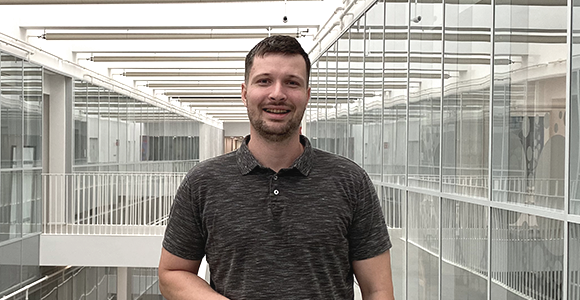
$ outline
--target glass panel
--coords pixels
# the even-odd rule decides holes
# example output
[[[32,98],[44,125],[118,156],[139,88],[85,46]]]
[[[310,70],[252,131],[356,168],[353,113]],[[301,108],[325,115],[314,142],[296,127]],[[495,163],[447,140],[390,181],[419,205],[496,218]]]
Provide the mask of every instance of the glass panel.
[[[491,266],[493,283],[491,294],[491,300],[515,299],[514,294],[520,294],[529,299],[562,299],[562,293],[563,251],[564,247],[563,232],[564,222],[518,212],[493,209],[492,214]]]
[[[580,119],[580,43],[580,0],[573,0],[573,14],[572,26],[573,30],[572,47],[572,60],[571,64],[572,70],[570,77],[571,78],[570,112],[570,130],[569,134],[570,138],[570,160],[569,164],[570,168],[570,197],[569,212],[572,214],[580,215],[580,146]],[[580,292],[577,297],[580,298]]]
[[[383,144],[381,139],[382,121],[383,87],[382,83],[383,79],[383,53],[384,2],[377,2],[366,14],[366,19],[364,39],[364,76],[363,80],[364,102],[364,168],[372,179],[377,180],[381,180],[382,158],[382,154]]]
[[[439,270],[438,266],[439,240],[439,209],[438,198],[434,196],[409,192],[408,212],[415,212],[408,214],[408,265],[407,282],[408,286],[407,295],[407,299],[438,299],[438,278]]]
[[[88,163],[88,125],[89,108],[88,95],[88,83],[80,80],[75,80],[74,85],[74,107],[73,111],[74,129],[74,144],[75,142],[74,155],[75,159],[74,161],[75,165],[83,165]]]
[[[569,229],[569,272],[568,279],[569,283],[568,290],[568,300],[580,299],[580,255],[577,254],[580,253],[580,224],[570,224]]]
[[[40,277],[39,257],[40,241],[40,235],[34,235],[22,239],[22,254],[21,260],[22,270],[21,281],[25,282],[36,277]],[[40,299],[40,297],[35,298],[33,297],[29,297],[29,300],[33,300]]]
[[[107,282],[108,277],[106,273],[106,268],[102,267],[98,268],[97,267],[97,272],[98,288],[97,292],[98,298],[100,300],[107,300],[109,295],[108,294],[108,280]]]
[[[405,246],[404,242],[405,238],[405,227],[406,211],[405,207],[406,203],[406,191],[387,187],[378,187],[377,191],[382,191],[379,196],[380,198],[386,223],[389,228],[389,233],[393,246],[390,251],[392,272],[394,274],[393,278],[393,282],[395,293],[395,299],[405,299],[405,275],[407,271],[405,266],[406,258]]]
[[[564,189],[565,117],[567,42],[566,29],[567,17],[566,2],[558,2],[553,5],[531,6],[503,2],[496,7],[494,74],[493,117],[493,178],[494,200],[543,207],[560,210],[564,208]]]
[[[307,126],[307,133],[313,147],[318,149],[318,106],[320,94],[319,89],[319,75],[318,62],[312,65],[311,74],[311,79],[310,77],[311,85],[311,98],[307,109],[310,122]]]
[[[24,87],[24,132],[23,159],[23,168],[42,167],[41,159],[42,157],[42,68],[27,62],[23,62],[24,74],[24,79],[23,83]]]
[[[93,85],[87,84],[87,109],[88,117],[87,115],[88,147],[88,162],[94,164],[98,164],[100,160],[99,133],[99,112],[100,108],[99,97],[99,87]]]
[[[348,72],[348,56],[349,50],[348,33],[344,33],[336,42],[336,54],[335,58],[337,62],[337,67],[335,76],[336,86],[336,126],[337,148],[337,154],[347,157],[353,157],[353,151],[349,147],[353,143],[349,143],[348,130],[349,126],[348,111],[348,91],[349,87]]]
[[[0,173],[0,184],[1,188],[0,193],[0,242],[21,237],[22,235],[22,171],[4,171]]]
[[[326,53],[327,68],[326,71],[326,98],[325,109],[327,116],[327,137],[326,146],[328,152],[337,153],[337,81],[336,83],[337,75],[337,63],[336,59],[338,51],[336,42]]]
[[[98,135],[99,155],[99,164],[103,164],[109,162],[110,140],[109,120],[110,112],[110,103],[109,90],[100,86],[98,89],[99,93],[99,131]],[[100,171],[107,171],[107,167],[101,167]]]
[[[319,81],[318,90],[318,103],[317,110],[318,108],[317,144],[318,148],[325,150],[327,149],[327,129],[328,125],[327,120],[327,112],[326,105],[328,96],[327,87],[327,77],[328,69],[327,57],[328,53],[326,51],[321,57],[318,64],[318,83]]]
[[[442,220],[442,288],[442,299],[462,299],[468,294],[470,300],[487,300],[487,275],[488,211],[486,207],[447,199],[443,199],[441,216]]]
[[[22,167],[22,140],[23,100],[23,64],[22,60],[9,55],[1,54],[0,65],[2,72],[0,76],[0,115],[1,133],[0,148],[1,164],[0,168],[18,168]]]
[[[42,170],[25,170],[22,174],[22,233],[25,234],[42,232],[42,189],[41,184],[42,180],[41,176]]]
[[[482,2],[475,4],[470,0],[460,0],[459,3],[446,4],[444,85],[445,89],[443,110],[444,122],[443,127],[443,175],[442,179],[443,191],[475,197],[488,198],[488,172],[490,76],[491,30],[492,10],[489,2]]]
[[[120,160],[120,153],[119,149],[120,143],[119,135],[120,119],[119,117],[120,113],[120,102],[123,98],[117,93],[111,91],[109,99],[109,147],[109,163],[113,163],[117,164]]]
[[[5,291],[12,287],[16,288],[21,281],[21,265],[22,245],[22,241],[15,241],[17,242],[7,243],[1,246],[0,247],[0,257],[2,258],[0,261],[0,291]]]
[[[384,44],[384,83],[383,142],[383,177],[385,182],[405,185],[407,154],[407,79],[408,75],[407,54],[408,5],[407,3],[386,3],[386,21]]]
[[[364,48],[364,31],[365,17],[360,18],[349,30],[350,48],[349,83],[350,83],[348,96],[349,102],[349,116],[350,130],[349,128],[350,139],[353,143],[353,159],[357,164],[362,165],[364,152],[363,129],[363,116],[364,66],[363,62]]]
[[[441,0],[437,0],[427,3],[412,3],[411,13],[418,22],[410,22],[411,28],[409,86],[409,164],[409,185],[432,189],[439,189],[439,174],[440,130],[441,82],[442,20],[442,7]],[[420,15],[421,20],[417,20]]]

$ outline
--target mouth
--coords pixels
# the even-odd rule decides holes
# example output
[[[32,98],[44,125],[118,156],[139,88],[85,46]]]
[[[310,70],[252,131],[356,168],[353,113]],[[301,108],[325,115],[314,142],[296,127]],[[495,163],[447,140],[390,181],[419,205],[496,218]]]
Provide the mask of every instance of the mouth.
[[[285,114],[290,112],[290,110],[280,109],[270,109],[266,108],[264,109],[263,110],[263,111],[274,114]]]

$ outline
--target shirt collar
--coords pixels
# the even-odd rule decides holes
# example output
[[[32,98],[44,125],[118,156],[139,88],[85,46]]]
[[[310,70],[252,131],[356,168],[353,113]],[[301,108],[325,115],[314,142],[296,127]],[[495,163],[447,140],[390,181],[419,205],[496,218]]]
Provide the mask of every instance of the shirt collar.
[[[242,144],[236,153],[236,158],[238,166],[243,176],[249,173],[258,166],[262,167],[250,151],[248,147],[248,143],[250,139],[250,135],[246,135]],[[290,169],[294,169],[295,168],[305,176],[308,176],[312,168],[313,157],[314,153],[313,149],[308,139],[304,136],[300,134],[300,143],[304,146],[304,150],[302,154],[296,159]]]

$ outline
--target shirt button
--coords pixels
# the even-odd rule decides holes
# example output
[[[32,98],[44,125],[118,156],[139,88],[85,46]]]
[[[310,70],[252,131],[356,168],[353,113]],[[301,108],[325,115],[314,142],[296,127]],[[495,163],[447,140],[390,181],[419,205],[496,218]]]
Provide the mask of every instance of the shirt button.
[[[273,177],[273,180],[277,180],[278,178],[277,174],[276,176],[275,174]]]
[[[278,195],[279,193],[279,191],[277,190],[275,190],[273,191],[274,195]]]

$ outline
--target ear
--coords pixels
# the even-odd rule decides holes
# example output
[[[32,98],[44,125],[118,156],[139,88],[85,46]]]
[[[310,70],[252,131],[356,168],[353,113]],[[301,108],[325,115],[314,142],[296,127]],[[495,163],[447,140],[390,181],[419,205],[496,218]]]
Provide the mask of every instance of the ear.
[[[241,98],[243,102],[245,107],[247,107],[247,101],[246,97],[247,91],[246,84],[244,83],[242,83],[241,88]]]

